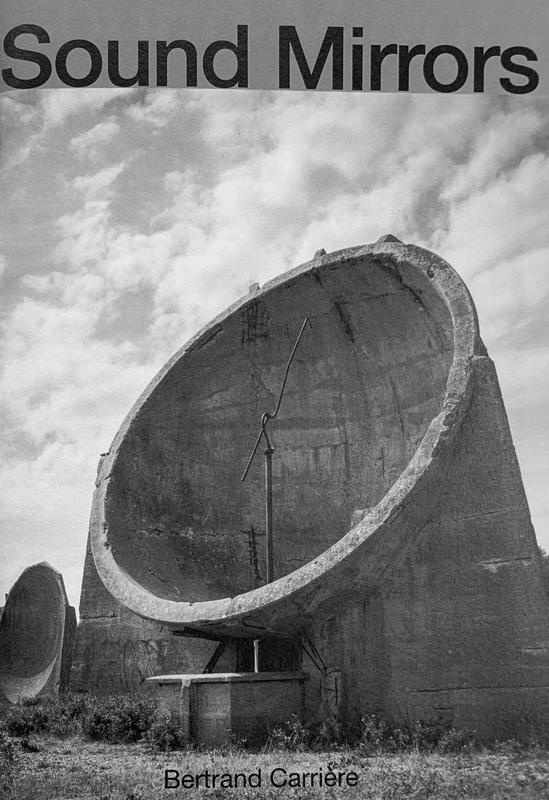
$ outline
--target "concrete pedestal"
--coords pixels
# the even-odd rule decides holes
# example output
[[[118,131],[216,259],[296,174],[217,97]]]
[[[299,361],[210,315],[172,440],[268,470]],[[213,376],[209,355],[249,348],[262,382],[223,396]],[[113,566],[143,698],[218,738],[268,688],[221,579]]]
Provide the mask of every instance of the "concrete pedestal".
[[[270,728],[289,719],[292,714],[303,715],[305,673],[297,672],[265,672],[261,673],[228,673],[167,675],[148,678],[147,683],[156,695],[159,710],[168,712],[174,710],[180,715],[182,727],[189,739],[195,743],[219,745],[236,738],[254,742],[263,739]]]

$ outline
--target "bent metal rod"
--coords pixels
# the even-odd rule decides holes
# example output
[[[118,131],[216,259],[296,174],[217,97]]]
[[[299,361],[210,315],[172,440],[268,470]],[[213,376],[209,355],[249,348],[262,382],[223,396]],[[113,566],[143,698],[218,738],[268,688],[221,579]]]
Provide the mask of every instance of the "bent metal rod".
[[[241,479],[243,483],[247,476],[253,460],[262,439],[265,440],[264,458],[265,472],[265,511],[266,533],[266,561],[267,583],[273,582],[273,523],[272,500],[272,457],[274,450],[267,432],[267,423],[276,417],[280,408],[291,365],[296,353],[301,339],[309,320],[305,318],[286,365],[278,400],[274,411],[270,412],[264,411],[261,417],[261,427],[254,446]]]

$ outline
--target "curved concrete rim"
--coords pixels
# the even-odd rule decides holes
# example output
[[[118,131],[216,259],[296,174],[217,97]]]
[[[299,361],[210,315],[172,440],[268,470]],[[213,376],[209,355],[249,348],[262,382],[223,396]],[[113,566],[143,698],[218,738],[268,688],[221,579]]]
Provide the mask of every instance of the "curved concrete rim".
[[[399,242],[381,240],[374,244],[345,249],[315,258],[281,275],[238,301],[213,320],[176,352],[150,383],[129,412],[118,432],[109,451],[100,464],[93,501],[90,528],[91,547],[98,573],[109,592],[122,604],[137,614],[173,628],[212,628],[238,624],[246,616],[268,615],[287,601],[294,602],[300,593],[313,584],[326,579],[329,573],[356,557],[357,548],[374,537],[382,537],[399,511],[410,502],[412,496],[436,468],[438,459],[451,445],[469,401],[472,358],[483,351],[474,304],[465,284],[449,264],[429,250]],[[268,584],[237,596],[195,603],[163,599],[146,590],[121,568],[114,558],[108,541],[109,531],[105,510],[110,476],[122,442],[142,406],[174,365],[214,327],[251,300],[264,295],[296,277],[322,266],[351,263],[364,257],[382,253],[391,255],[396,263],[414,267],[424,275],[443,299],[450,313],[454,331],[454,354],[448,377],[444,400],[439,413],[431,422],[412,459],[386,494],[358,524],[322,554],[298,569]]]

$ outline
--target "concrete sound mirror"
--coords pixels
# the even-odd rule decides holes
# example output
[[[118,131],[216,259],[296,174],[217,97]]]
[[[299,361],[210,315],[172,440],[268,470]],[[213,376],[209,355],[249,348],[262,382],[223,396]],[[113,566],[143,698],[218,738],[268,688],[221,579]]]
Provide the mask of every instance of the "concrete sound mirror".
[[[62,576],[48,564],[44,562],[26,568],[8,593],[0,622],[0,702],[16,703],[20,700],[42,696],[55,695],[68,688],[76,620],[74,609],[68,603]]]
[[[459,275],[437,255],[387,236],[374,244],[327,254],[320,250],[313,259],[250,293],[214,320],[173,356],[133,406],[98,469],[83,587],[76,676],[81,688],[95,689],[106,664],[117,687],[163,672],[202,672],[219,641],[241,655],[226,668],[235,669],[253,640],[258,641],[262,671],[305,670],[312,676],[306,691],[323,693],[321,712],[347,719],[372,711],[421,718],[443,714],[455,723],[491,733],[519,723],[525,712],[547,708],[549,612],[537,546],[495,369],[482,342],[473,301]],[[263,469],[259,457],[241,480],[263,413],[275,408],[288,358],[304,320],[308,320],[292,363],[278,415],[268,430],[273,444],[273,582],[266,583]]]

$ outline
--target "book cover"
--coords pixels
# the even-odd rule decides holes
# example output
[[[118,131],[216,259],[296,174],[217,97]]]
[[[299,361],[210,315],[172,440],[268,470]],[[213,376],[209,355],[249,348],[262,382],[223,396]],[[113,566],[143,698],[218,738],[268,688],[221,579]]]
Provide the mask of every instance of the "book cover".
[[[394,731],[438,724],[438,735],[472,730],[483,740],[521,738],[546,729],[549,623],[545,548],[549,548],[547,327],[549,182],[545,4],[475,3],[273,3],[33,3],[2,10],[0,279],[2,283],[2,480],[0,589],[7,600],[0,625],[0,691],[8,717],[19,699],[63,695],[98,698],[153,696],[163,713],[175,715],[186,739],[222,748],[221,755],[170,756],[142,765],[143,744],[125,746],[109,771],[110,789],[77,762],[78,786],[44,781],[48,796],[165,796],[170,791],[268,792],[383,796],[397,779],[385,762],[366,762],[383,736],[395,743]],[[31,729],[31,751],[5,744],[24,771],[41,759],[75,765]],[[256,746],[270,732],[280,747],[303,749],[307,756],[229,753],[236,740]],[[524,767],[532,798],[547,790],[545,755]],[[415,764],[394,796],[407,797],[422,784],[425,766]],[[341,743],[359,738],[364,753],[337,768]],[[12,776],[6,790],[23,798],[22,777]],[[439,768],[435,797],[451,789]]]

